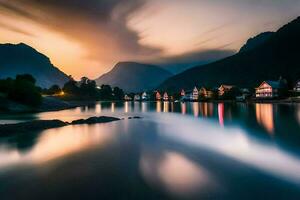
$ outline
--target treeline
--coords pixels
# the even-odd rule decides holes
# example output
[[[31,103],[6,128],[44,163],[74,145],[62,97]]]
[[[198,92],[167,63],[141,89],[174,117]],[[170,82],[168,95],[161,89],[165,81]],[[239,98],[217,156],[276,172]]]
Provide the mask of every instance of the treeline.
[[[41,104],[42,100],[41,92],[41,88],[40,88],[35,85],[36,81],[34,77],[28,74],[24,74],[26,75],[17,75],[15,79],[9,78],[0,80],[0,93],[6,98],[20,103],[26,105],[33,106],[37,106]]]
[[[118,87],[113,88],[109,85],[103,85],[99,87],[97,86],[95,81],[91,80],[86,77],[82,77],[80,81],[75,81],[70,75],[70,78],[68,82],[64,84],[64,85],[61,89],[58,85],[54,85],[48,89],[45,89],[41,92],[45,95],[50,95],[57,96],[65,100],[123,100],[124,94],[123,90]]]

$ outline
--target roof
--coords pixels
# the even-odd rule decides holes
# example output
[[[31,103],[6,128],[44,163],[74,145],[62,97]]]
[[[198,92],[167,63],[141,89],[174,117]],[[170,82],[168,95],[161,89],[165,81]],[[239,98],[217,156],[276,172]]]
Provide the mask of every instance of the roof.
[[[282,86],[280,82],[281,81],[265,81],[259,86],[260,88],[262,84],[263,85],[265,83],[266,83],[271,86],[271,87],[276,89],[281,88],[282,88]]]
[[[222,87],[226,89],[231,89],[235,86],[231,85],[221,85],[220,88]]]

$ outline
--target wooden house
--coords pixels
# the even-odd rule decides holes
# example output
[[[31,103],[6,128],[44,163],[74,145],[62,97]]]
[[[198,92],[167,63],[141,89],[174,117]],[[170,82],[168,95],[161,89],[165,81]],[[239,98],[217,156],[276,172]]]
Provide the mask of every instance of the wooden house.
[[[280,96],[280,91],[282,88],[280,81],[263,81],[257,89],[256,87],[256,91],[255,94],[256,98],[275,98]]]
[[[166,91],[163,96],[163,100],[166,101],[170,100],[169,99],[169,97]]]
[[[235,86],[231,85],[221,85],[218,89],[218,95],[221,97],[225,95],[225,94],[229,92],[235,88]]]

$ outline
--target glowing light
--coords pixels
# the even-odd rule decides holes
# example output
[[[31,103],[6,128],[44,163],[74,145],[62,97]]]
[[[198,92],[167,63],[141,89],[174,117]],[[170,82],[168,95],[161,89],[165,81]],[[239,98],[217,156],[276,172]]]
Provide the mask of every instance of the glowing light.
[[[162,102],[161,101],[157,101],[156,104],[156,112],[160,113],[162,110],[162,104],[161,106]]]
[[[224,103],[219,103],[218,106],[218,111],[219,123],[223,128],[224,124]]]
[[[193,102],[193,112],[195,117],[198,117],[199,115],[199,103],[197,102]]]
[[[168,111],[169,113],[169,102],[165,101],[163,104],[163,112],[167,113]]]
[[[184,103],[181,103],[181,112],[184,116],[186,113],[186,103],[182,102]]]
[[[256,104],[256,116],[257,122],[265,128],[268,132],[268,133],[273,134],[274,132],[274,126],[273,105],[271,104]]]

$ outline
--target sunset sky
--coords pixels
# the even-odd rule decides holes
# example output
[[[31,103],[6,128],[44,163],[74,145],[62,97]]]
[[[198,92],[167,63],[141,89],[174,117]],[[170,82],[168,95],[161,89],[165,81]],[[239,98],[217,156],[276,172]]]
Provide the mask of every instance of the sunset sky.
[[[194,53],[200,56],[208,51],[221,52],[231,50],[237,51],[245,43],[248,38],[265,31],[274,31],[284,24],[300,15],[300,0],[87,0],[0,0],[0,43],[25,43],[35,48],[49,57],[54,64],[66,73],[78,78],[84,76],[95,78],[111,69],[116,62],[129,60],[145,62],[150,62],[162,59],[171,59],[176,56],[184,56]]]

